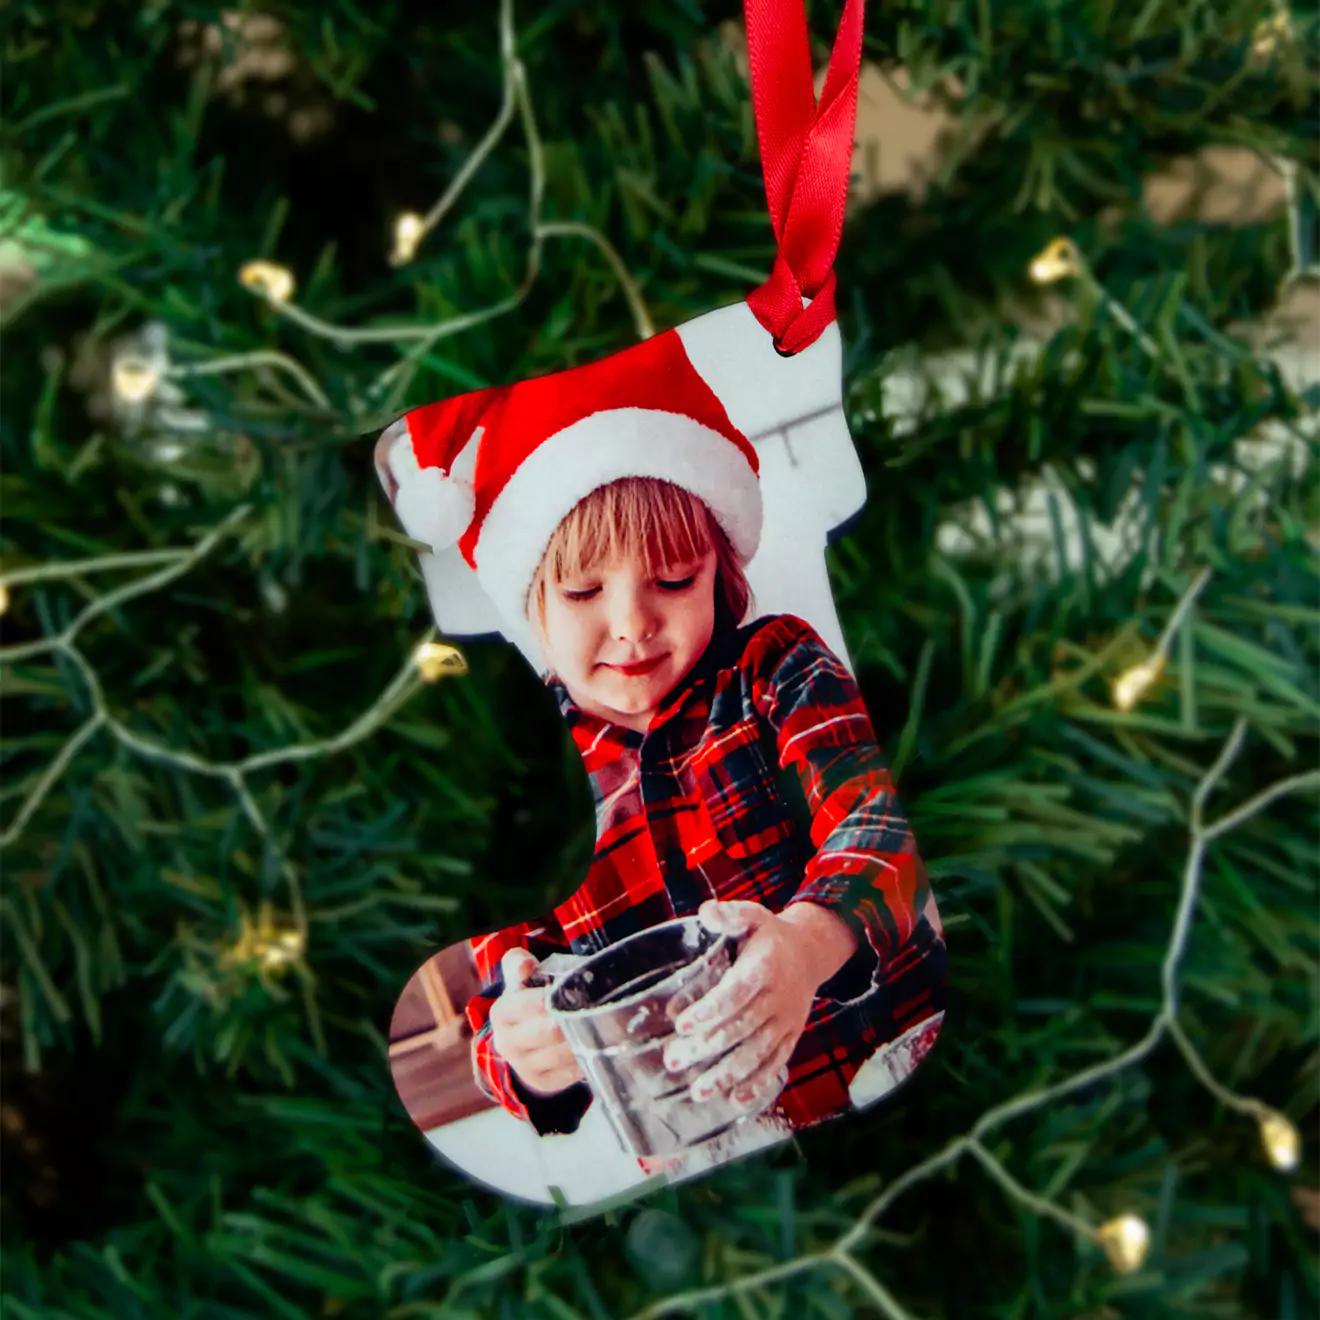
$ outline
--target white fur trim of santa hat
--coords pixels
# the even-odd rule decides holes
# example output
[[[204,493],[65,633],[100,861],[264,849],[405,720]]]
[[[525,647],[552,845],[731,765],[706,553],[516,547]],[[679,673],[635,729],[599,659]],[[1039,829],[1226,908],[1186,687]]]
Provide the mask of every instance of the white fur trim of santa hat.
[[[762,499],[758,476],[745,454],[727,437],[684,414],[644,408],[619,408],[590,414],[541,442],[515,469],[484,518],[474,550],[477,579],[505,618],[524,621],[527,593],[556,528],[581,500],[603,485],[633,476],[666,480],[694,494],[710,508],[744,566],[755,554],[761,533]]]

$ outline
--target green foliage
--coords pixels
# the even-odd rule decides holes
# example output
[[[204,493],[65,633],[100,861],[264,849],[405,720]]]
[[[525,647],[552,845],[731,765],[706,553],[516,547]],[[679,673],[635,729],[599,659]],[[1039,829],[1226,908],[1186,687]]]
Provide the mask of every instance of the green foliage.
[[[1249,54],[1262,4],[872,4],[867,50],[929,84],[957,75],[968,136],[921,206],[887,196],[851,218],[839,264],[850,412],[871,485],[867,511],[830,557],[845,633],[933,876],[950,939],[950,1012],[938,1051],[898,1097],[858,1118],[585,1225],[499,1202],[438,1163],[401,1113],[386,1068],[383,1037],[399,989],[431,950],[569,893],[589,859],[593,830],[582,770],[546,694],[507,648],[472,643],[467,677],[392,689],[428,619],[412,551],[393,530],[370,472],[371,431],[400,407],[581,362],[633,342],[631,310],[601,250],[577,237],[544,241],[530,286],[536,142],[519,115],[413,264],[387,263],[393,216],[434,203],[500,111],[500,53],[493,5],[282,5],[284,71],[234,85],[235,29],[205,58],[195,28],[218,13],[165,0],[128,6],[84,2],[21,7],[5,30],[0,264],[32,267],[7,303],[0,416],[3,571],[127,552],[187,550],[233,521],[166,584],[90,615],[66,648],[5,658],[1,832],[47,787],[2,857],[6,1317],[465,1316],[613,1320],[671,1294],[829,1250],[879,1189],[968,1129],[987,1106],[1118,1053],[1148,1028],[1185,870],[1191,793],[1241,716],[1246,744],[1206,808],[1213,821],[1271,783],[1316,767],[1320,690],[1316,463],[1249,465],[1236,442],[1270,424],[1312,447],[1315,404],[1225,332],[1268,309],[1290,264],[1285,223],[1154,226],[1139,208],[1140,180],[1170,155],[1230,142],[1313,162],[1315,18],[1298,11],[1293,40],[1263,63]],[[1213,1102],[1170,1049],[986,1139],[1019,1183],[1092,1220],[1135,1209],[1154,1230],[1148,1267],[1123,1279],[1054,1223],[1027,1213],[970,1162],[910,1190],[857,1249],[868,1268],[914,1315],[1304,1317],[1317,1309],[1315,1244],[1246,1121]],[[592,2],[519,8],[519,45],[544,158],[543,220],[589,224],[619,252],[658,327],[744,296],[772,259],[748,96],[733,57],[708,36],[736,5]],[[1183,1023],[1216,1077],[1316,1127],[1316,799],[1286,796],[1211,845],[1183,972]],[[1074,291],[1075,319],[997,389],[897,426],[884,401],[914,345],[1007,353],[1030,258],[1058,233],[1072,235],[1107,293],[1156,345],[1146,352],[1103,300]],[[163,324],[172,365],[274,349],[302,364],[322,399],[282,365],[175,377],[137,410],[108,400],[109,355],[149,320]],[[102,597],[180,558],[12,585],[5,647],[58,635]],[[879,1314],[854,1278],[830,1265],[697,1309],[705,1317]],[[1081,528],[1074,554],[1056,501],[1050,571],[1027,567],[995,499],[1048,473],[1060,480]],[[302,963],[263,975],[223,956],[261,903],[308,920]],[[1114,709],[1109,683],[1148,653],[1196,572],[1212,569],[1154,691],[1131,712]],[[319,332],[276,313],[238,283],[238,268],[259,256],[295,271],[299,307],[346,333]],[[429,344],[382,386],[423,327],[524,294],[506,314]],[[1133,489],[1140,549],[1113,569],[1095,547]],[[937,533],[984,507],[994,531],[981,552],[950,555]],[[280,757],[280,748],[332,740],[369,711],[380,726],[319,756]],[[827,39],[839,6],[812,5],[812,30]]]

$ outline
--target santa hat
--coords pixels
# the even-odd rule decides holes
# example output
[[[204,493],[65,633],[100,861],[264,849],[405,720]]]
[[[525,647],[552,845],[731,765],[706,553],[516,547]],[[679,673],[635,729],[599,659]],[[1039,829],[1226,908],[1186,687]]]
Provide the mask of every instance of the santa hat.
[[[384,432],[375,452],[378,472],[407,535],[439,552],[455,545],[505,619],[523,621],[527,593],[554,532],[574,507],[595,489],[626,477],[665,479],[695,495],[709,507],[744,566],[756,552],[763,520],[757,458],[751,443],[733,426],[720,400],[692,364],[677,333],[671,330],[597,363],[508,386],[488,389],[413,410]]]

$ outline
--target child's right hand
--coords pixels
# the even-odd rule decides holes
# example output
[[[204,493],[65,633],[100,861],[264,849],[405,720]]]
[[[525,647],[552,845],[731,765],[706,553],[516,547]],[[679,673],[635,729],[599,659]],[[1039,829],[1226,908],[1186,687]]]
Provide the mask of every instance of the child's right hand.
[[[527,987],[526,982],[538,969],[538,961],[528,950],[519,948],[507,951],[500,964],[505,987],[489,1012],[493,1042],[497,1052],[510,1066],[526,1089],[540,1095],[554,1094],[585,1078],[561,1030],[550,1016],[547,1004],[550,987]]]

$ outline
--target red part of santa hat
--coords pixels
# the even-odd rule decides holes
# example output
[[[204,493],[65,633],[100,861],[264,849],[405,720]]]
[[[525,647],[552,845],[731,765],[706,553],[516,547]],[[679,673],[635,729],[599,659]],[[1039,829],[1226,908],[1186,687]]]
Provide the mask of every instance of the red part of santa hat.
[[[755,555],[763,520],[756,454],[751,444],[731,423],[722,403],[692,364],[676,331],[671,330],[597,363],[508,386],[492,388],[416,409],[386,431],[378,448],[378,468],[406,532],[438,551],[456,544],[489,596],[507,617],[522,620],[527,592],[550,540],[563,518],[594,489],[626,477],[658,477],[688,490],[707,503],[744,565]]]

